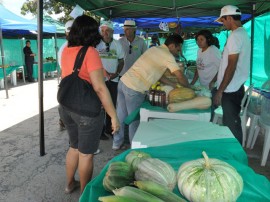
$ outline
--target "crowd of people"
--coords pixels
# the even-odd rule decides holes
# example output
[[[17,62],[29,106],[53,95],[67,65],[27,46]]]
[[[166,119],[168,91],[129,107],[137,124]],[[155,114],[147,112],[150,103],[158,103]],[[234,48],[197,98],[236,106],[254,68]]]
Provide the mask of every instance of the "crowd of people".
[[[63,106],[59,105],[60,118],[69,135],[70,145],[66,158],[66,170],[67,180],[66,193],[70,193],[79,186],[82,193],[87,183],[91,180],[93,169],[93,158],[99,146],[100,139],[106,140],[110,134],[113,138],[112,150],[120,150],[125,148],[125,134],[128,134],[129,143],[131,142],[139,125],[139,121],[133,121],[127,128],[124,123],[125,118],[140,106],[144,101],[150,86],[160,80],[164,83],[175,87],[179,84],[188,88],[199,80],[200,84],[212,90],[213,106],[221,105],[223,109],[223,124],[229,128],[241,144],[242,140],[242,132],[239,114],[241,109],[240,105],[244,94],[244,83],[248,77],[250,52],[251,47],[249,38],[241,23],[241,12],[236,6],[228,5],[222,8],[217,22],[223,23],[226,29],[232,31],[221,55],[218,41],[209,30],[202,30],[197,33],[195,39],[199,48],[196,61],[197,67],[193,80],[189,82],[183,71],[179,67],[176,60],[182,52],[183,38],[178,34],[172,34],[167,37],[164,44],[160,44],[157,35],[153,36],[149,49],[141,37],[136,36],[136,22],[132,20],[126,20],[123,27],[125,35],[118,40],[113,39],[114,28],[112,22],[104,21],[99,24],[91,17],[84,15],[77,17],[70,25],[67,37],[67,42],[63,47],[59,56],[60,63],[63,78],[71,74],[76,56],[82,46],[89,46],[79,74],[80,78],[85,80],[93,86],[102,104],[103,109],[97,117],[87,117],[71,112]],[[178,79],[175,83],[163,76],[167,69]],[[74,175],[77,170],[79,171],[80,182],[75,181]]]

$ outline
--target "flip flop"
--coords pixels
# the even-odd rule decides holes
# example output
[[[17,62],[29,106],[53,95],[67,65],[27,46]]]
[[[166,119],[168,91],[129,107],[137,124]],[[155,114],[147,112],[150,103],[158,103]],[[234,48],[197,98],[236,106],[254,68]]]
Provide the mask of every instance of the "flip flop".
[[[65,188],[65,193],[67,194],[71,194],[76,188],[80,187],[80,182],[78,181],[74,181],[71,187],[70,188],[68,187]]]

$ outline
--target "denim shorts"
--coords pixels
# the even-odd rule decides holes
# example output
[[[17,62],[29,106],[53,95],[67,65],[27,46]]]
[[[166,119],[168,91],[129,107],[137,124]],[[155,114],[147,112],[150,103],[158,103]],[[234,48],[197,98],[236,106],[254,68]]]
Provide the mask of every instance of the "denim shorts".
[[[75,113],[71,112],[63,106],[59,105],[59,111],[60,117],[63,122],[64,123],[67,130],[69,136],[70,146],[71,148],[78,149],[80,153],[87,154],[93,154],[97,150],[99,146],[100,138],[104,122],[104,110],[101,110],[100,114],[96,117],[92,117],[82,116]]]

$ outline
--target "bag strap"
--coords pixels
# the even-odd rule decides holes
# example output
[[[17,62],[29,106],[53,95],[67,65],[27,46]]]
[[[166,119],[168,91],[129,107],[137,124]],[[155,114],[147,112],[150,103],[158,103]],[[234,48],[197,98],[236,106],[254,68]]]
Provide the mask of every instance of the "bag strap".
[[[73,72],[79,72],[80,69],[86,53],[88,49],[88,46],[83,46],[79,51],[76,57],[75,64],[74,62]]]

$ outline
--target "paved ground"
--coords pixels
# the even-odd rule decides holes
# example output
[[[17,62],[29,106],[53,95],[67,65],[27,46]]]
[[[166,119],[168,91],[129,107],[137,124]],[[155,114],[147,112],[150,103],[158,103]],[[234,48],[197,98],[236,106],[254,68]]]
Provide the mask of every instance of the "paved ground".
[[[44,110],[45,144],[46,156],[40,157],[39,136],[39,130],[38,83],[33,83],[10,88],[9,93],[10,98],[6,99],[4,90],[0,90],[0,140],[1,144],[0,151],[0,201],[21,202],[69,202],[78,201],[79,197],[79,190],[69,195],[64,194],[65,180],[65,157],[68,146],[68,138],[65,131],[59,131],[58,120],[59,118],[57,108],[56,94],[57,90],[57,79],[53,79],[44,81]],[[258,173],[265,175],[270,179],[270,159],[268,156],[268,161],[266,167],[260,167],[260,157],[262,149],[263,139],[261,136],[258,142],[253,150],[247,150],[251,167]],[[111,147],[111,140],[101,141],[100,147],[103,152],[95,156],[95,161],[94,176],[98,175],[100,171],[109,160],[120,153],[112,152]]]

